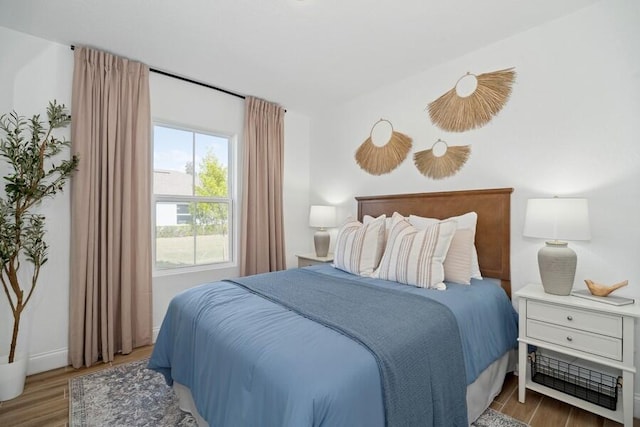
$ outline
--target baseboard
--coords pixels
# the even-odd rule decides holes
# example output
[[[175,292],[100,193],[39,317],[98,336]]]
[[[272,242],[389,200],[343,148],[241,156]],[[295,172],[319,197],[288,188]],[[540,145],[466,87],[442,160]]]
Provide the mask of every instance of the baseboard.
[[[27,375],[30,375],[55,369],[68,366],[68,348],[64,348],[43,353],[32,355],[29,358],[27,369]]]
[[[30,356],[27,368],[27,375],[35,374],[67,366],[69,365],[68,354],[68,349],[65,348],[60,349],[33,355]],[[155,343],[161,327],[152,328],[152,342]]]

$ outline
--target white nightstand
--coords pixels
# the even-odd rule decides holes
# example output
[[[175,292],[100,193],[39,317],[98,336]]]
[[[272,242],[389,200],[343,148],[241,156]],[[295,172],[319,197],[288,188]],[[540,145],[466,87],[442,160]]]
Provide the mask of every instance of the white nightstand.
[[[526,387],[530,389],[621,423],[628,427],[633,426],[634,380],[636,369],[634,362],[634,319],[640,317],[640,306],[637,300],[634,304],[622,306],[611,305],[573,296],[559,296],[545,293],[541,285],[531,283],[514,294],[519,300],[519,401],[524,403]],[[527,351],[528,345],[536,346],[543,354],[545,349],[571,360],[571,366],[586,366],[596,372],[601,367],[601,372],[610,373],[622,377],[621,396],[619,392],[616,410],[614,411],[532,381],[530,364]]]
[[[305,267],[320,264],[333,262],[333,254],[329,253],[326,257],[317,257],[314,252],[310,254],[296,255],[298,258],[298,268]]]

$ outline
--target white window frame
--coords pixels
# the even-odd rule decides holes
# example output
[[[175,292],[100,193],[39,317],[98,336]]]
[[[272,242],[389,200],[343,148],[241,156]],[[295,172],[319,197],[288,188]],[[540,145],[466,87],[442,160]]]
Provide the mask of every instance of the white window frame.
[[[151,162],[152,201],[151,211],[152,221],[152,268],[153,276],[160,276],[228,268],[237,266],[237,255],[236,245],[238,228],[237,223],[239,219],[236,213],[237,199],[236,187],[238,182],[237,171],[237,136],[215,131],[153,119],[151,132],[152,138]],[[153,187],[155,171],[153,157],[155,153],[154,136],[154,130],[156,126],[164,127],[193,133],[213,136],[227,139],[228,143],[227,152],[228,157],[227,178],[227,197],[215,197],[175,195],[157,195]],[[229,260],[219,262],[198,264],[167,268],[158,268],[156,261],[156,205],[163,202],[167,203],[216,202],[228,204],[228,211],[229,231],[228,236],[229,242]],[[195,171],[195,135],[192,141],[193,166]],[[192,184],[195,188],[195,174],[194,172]],[[197,242],[194,237],[194,249]]]

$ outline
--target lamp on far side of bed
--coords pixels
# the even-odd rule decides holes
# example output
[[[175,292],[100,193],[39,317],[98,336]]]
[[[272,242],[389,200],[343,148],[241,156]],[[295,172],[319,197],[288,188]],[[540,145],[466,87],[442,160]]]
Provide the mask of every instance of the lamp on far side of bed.
[[[570,295],[574,282],[577,260],[576,253],[568,245],[567,240],[591,240],[590,232],[588,206],[587,199],[579,198],[553,198],[528,199],[523,235],[527,237],[543,238],[548,239],[545,246],[538,251],[538,261],[542,284],[546,293],[561,295]]]
[[[336,226],[336,210],[335,206],[312,205],[310,208],[309,221],[309,227],[320,228],[314,235],[314,242],[317,257],[327,257],[330,241],[330,235],[325,229]]]

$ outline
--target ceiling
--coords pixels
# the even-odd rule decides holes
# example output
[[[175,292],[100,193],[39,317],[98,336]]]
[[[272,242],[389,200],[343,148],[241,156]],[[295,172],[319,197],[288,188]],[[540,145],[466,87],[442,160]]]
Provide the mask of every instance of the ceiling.
[[[381,86],[415,74],[494,42],[570,13],[597,1],[591,0],[252,0],[0,0],[0,25],[12,29],[64,44],[91,46],[146,63],[150,66],[243,94],[261,97],[298,112],[307,113],[343,102]]]

